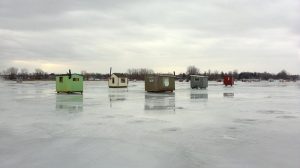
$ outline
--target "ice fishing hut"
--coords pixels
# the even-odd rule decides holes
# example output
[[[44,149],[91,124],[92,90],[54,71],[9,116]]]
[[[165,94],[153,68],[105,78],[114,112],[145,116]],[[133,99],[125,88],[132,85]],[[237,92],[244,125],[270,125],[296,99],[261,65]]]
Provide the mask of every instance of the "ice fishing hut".
[[[231,85],[234,85],[234,78],[233,77],[229,75],[225,75],[223,79],[223,83],[225,86],[229,85],[233,86]]]
[[[205,89],[208,87],[208,77],[206,76],[195,75],[191,75],[190,85],[192,89],[196,88]]]
[[[78,92],[82,94],[83,92],[83,76],[79,74],[72,74],[70,69],[68,74],[64,74],[56,75],[56,92],[59,93],[73,93]]]
[[[113,73],[110,77],[108,81],[109,88],[127,88],[128,86],[128,79],[126,75],[121,73]]]
[[[173,92],[175,89],[175,75],[149,75],[145,77],[145,91],[150,92]]]

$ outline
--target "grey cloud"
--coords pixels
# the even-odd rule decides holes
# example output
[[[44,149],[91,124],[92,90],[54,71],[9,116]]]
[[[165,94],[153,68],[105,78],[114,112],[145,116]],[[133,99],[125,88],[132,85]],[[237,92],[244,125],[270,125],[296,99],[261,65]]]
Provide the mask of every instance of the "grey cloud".
[[[94,62],[99,62],[99,65],[105,65],[112,64],[123,67],[122,71],[131,66],[139,67],[144,66],[151,68],[173,66],[184,67],[190,64],[197,64],[203,68],[224,67],[234,67],[238,69],[244,68],[243,62],[271,62],[267,67],[272,71],[276,71],[280,68],[290,67],[291,71],[299,73],[297,66],[299,62],[299,26],[300,16],[298,12],[300,8],[300,2],[296,0],[288,0],[284,1],[276,0],[259,1],[255,0],[227,1],[212,0],[208,1],[199,1],[193,0],[189,1],[171,0],[161,1],[157,0],[151,1],[142,0],[126,1],[122,0],[112,1],[82,1],[64,0],[55,2],[51,0],[1,0],[0,5],[0,57],[3,61],[0,66],[4,67],[11,60],[23,59],[32,60],[38,59],[51,62],[60,61],[69,61],[75,64],[81,63],[83,68],[90,69],[94,71],[102,71]],[[249,70],[260,69],[249,65]],[[281,65],[283,56],[287,65]],[[173,60],[166,65],[167,60]],[[203,61],[207,65],[202,65]]]

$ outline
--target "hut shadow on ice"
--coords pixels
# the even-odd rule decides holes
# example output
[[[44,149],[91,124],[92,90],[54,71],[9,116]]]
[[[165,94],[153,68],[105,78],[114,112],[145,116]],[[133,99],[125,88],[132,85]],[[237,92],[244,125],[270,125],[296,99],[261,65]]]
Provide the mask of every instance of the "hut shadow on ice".
[[[127,97],[127,94],[128,90],[126,89],[122,89],[124,90],[115,91],[117,90],[111,91],[110,91],[108,96],[110,104],[110,107],[111,109],[114,103],[118,103],[126,101]]]
[[[206,90],[193,90],[195,89],[191,90],[190,95],[190,99],[193,100],[203,100],[207,101],[208,99],[208,94]]]
[[[169,112],[174,113],[175,111],[175,93],[145,93],[145,99],[144,110],[148,113],[166,113],[164,112],[171,113]]]
[[[79,94],[70,95],[66,94],[58,94],[60,95],[56,95],[56,111],[63,112],[71,113],[75,113],[82,112],[83,110],[83,95]]]
[[[224,92],[223,95],[223,97],[228,98],[233,98],[234,96],[234,92]]]

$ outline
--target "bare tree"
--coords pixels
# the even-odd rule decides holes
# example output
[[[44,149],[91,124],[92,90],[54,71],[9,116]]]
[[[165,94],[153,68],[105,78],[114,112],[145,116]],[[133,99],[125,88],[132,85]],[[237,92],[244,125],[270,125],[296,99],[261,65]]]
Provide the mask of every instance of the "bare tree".
[[[217,80],[221,78],[218,70],[214,70],[214,71],[211,76],[210,80]]]
[[[81,73],[81,75],[84,75],[88,72],[86,70],[82,70]]]
[[[200,73],[200,72],[199,68],[198,68],[193,65],[189,66],[187,68],[187,74],[190,75],[196,75]]]
[[[28,78],[28,69],[24,68],[22,68],[20,74],[21,78],[24,79]]]
[[[82,70],[81,73],[83,76],[84,80],[90,80],[92,78],[93,74],[86,71],[87,70]]]
[[[24,68],[21,69],[21,74],[28,74],[28,69]]]
[[[12,67],[8,68],[5,72],[5,76],[6,75],[9,77],[7,78],[11,80],[16,79],[18,71],[18,68],[14,67]]]
[[[35,71],[36,74],[43,74],[44,72],[42,69],[38,68],[36,68]]]
[[[239,75],[238,70],[234,70],[232,75],[234,75],[232,76],[236,79],[238,79]]]
[[[35,78],[38,79],[42,79],[42,77],[43,77],[45,73],[42,69],[38,68],[36,68],[35,71]]]
[[[142,80],[144,79],[146,75],[151,74],[155,73],[154,72],[152,69],[142,68],[137,68],[139,69],[131,68],[133,69],[128,69],[127,72],[130,79],[137,79]]]
[[[288,72],[285,70],[280,71],[277,75],[277,78],[280,79],[287,79],[288,77]]]

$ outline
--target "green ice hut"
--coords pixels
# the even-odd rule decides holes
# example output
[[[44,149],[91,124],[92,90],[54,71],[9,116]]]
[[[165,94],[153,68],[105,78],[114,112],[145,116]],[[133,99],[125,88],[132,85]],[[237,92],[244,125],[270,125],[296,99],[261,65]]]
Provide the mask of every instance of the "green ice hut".
[[[70,69],[68,74],[66,74],[56,75],[56,92],[59,93],[73,93],[78,92],[82,94],[83,92],[83,76],[79,74],[72,74]]]
[[[150,92],[173,92],[175,89],[175,79],[176,77],[172,75],[162,75],[158,74],[160,75],[149,75],[145,77],[145,91]]]

